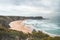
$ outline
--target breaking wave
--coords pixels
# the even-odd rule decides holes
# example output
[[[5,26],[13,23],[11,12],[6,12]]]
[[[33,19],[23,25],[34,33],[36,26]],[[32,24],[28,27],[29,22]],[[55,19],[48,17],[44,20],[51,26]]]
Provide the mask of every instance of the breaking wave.
[[[28,28],[39,30],[46,31],[44,32],[50,33],[56,35],[60,35],[60,30],[59,32],[60,28],[57,24],[50,22],[47,20],[26,20],[25,19],[24,24],[30,26],[28,25],[33,25]]]

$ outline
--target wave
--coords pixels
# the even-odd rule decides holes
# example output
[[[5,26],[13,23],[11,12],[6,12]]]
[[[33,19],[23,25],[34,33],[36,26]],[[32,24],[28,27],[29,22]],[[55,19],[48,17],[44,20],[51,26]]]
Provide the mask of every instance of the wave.
[[[60,30],[59,32],[60,28],[57,24],[56,24],[49,22],[46,20],[27,20],[23,21],[25,25],[29,25],[27,26],[32,25],[28,28],[34,29],[38,31],[38,30],[43,31],[46,33],[50,34],[51,36],[51,34],[56,35],[60,35]]]

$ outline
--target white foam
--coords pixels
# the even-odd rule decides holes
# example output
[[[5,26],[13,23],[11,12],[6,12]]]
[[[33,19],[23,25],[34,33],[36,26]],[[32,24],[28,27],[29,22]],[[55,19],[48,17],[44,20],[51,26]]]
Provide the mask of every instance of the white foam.
[[[32,20],[26,20],[25,19],[24,24],[29,26],[31,27],[29,28],[39,30],[44,32],[45,33],[46,33],[52,36],[55,35],[53,36],[57,36],[55,33],[53,34],[47,32],[44,30],[55,30],[60,29],[60,27],[58,27],[58,25],[51,23],[44,21]],[[59,34],[58,36],[60,36]],[[32,26],[30,26],[30,25],[31,25]]]

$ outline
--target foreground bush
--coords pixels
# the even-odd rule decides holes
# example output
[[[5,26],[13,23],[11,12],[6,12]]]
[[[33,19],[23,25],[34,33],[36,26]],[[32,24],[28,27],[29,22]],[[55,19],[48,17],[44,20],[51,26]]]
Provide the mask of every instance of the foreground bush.
[[[30,33],[26,34],[21,31],[18,31],[5,28],[1,26],[0,27],[0,40],[60,40],[60,37],[50,37],[49,35],[45,34],[40,31],[37,32],[36,30],[33,30],[31,34]]]

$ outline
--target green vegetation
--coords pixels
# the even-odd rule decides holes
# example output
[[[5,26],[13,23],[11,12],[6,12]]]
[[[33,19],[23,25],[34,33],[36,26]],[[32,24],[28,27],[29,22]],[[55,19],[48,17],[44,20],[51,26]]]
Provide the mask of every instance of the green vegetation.
[[[16,16],[18,17],[14,16],[0,16],[0,40],[60,40],[60,37],[50,37],[49,35],[42,33],[44,32],[38,31],[38,32],[35,30],[32,31],[32,33],[28,33],[28,34],[21,32],[23,31],[19,31],[8,29],[10,28],[9,23],[16,20],[21,20],[29,18],[30,17],[20,17]],[[32,18],[31,16],[30,18]],[[33,18],[34,18],[34,17],[33,16]],[[39,18],[40,18],[40,17],[39,16]],[[42,18],[42,17],[41,16],[41,18]]]
[[[60,37],[50,37],[49,35],[45,34],[40,31],[36,32],[38,31],[33,30],[31,34],[30,33],[26,34],[21,31],[18,31],[5,28],[1,26],[0,27],[0,40],[60,40]]]
[[[21,32],[13,30],[1,27],[0,28],[0,40],[15,40],[19,39],[20,40],[24,39],[25,40],[27,38],[27,34],[24,33],[20,31]]]

